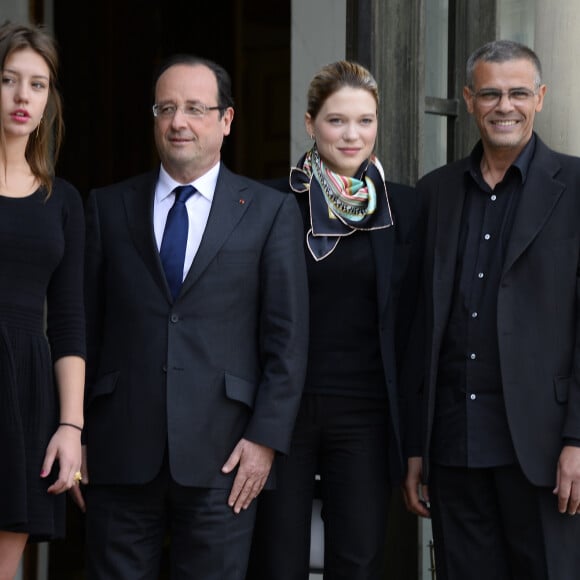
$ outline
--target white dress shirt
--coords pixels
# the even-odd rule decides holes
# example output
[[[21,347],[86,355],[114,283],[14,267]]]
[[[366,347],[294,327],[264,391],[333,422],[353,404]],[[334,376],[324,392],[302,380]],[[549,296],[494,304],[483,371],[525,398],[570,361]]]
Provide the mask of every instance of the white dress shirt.
[[[188,214],[189,222],[188,236],[184,264],[183,280],[189,270],[200,245],[210,212],[220,167],[219,161],[215,166],[202,176],[191,183],[198,192],[191,196],[185,203]],[[173,190],[178,186],[187,184],[178,183],[167,173],[165,169],[161,166],[158,180],[155,191],[153,214],[153,227],[158,250],[160,249],[164,230],[168,214],[174,203],[175,197]]]

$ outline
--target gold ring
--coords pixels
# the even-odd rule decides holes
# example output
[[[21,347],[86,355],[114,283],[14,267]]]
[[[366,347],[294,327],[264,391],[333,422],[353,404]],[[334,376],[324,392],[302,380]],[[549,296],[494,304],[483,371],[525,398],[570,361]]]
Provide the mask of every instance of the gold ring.
[[[74,482],[76,483],[80,483],[82,480],[82,475],[80,471],[76,471],[73,477]]]

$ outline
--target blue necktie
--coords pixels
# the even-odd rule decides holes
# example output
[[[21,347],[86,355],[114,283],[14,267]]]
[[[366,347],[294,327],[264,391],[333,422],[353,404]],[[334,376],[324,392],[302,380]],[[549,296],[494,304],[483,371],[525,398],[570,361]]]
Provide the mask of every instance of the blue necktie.
[[[188,232],[189,220],[185,203],[197,190],[191,185],[177,186],[174,190],[175,196],[175,201],[168,214],[160,249],[160,258],[165,271],[167,281],[174,300],[177,298],[183,281],[184,263]]]

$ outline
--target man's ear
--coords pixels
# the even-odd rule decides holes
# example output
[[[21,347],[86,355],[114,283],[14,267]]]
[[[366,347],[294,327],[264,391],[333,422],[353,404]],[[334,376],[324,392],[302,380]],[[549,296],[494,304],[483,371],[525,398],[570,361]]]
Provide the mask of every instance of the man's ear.
[[[463,96],[466,106],[467,110],[471,115],[473,112],[473,108],[474,96],[472,91],[469,86],[464,86],[463,91]]]
[[[535,110],[535,112],[539,112],[542,110],[543,106],[544,98],[547,91],[547,86],[544,84],[539,87],[536,97],[537,100]]]

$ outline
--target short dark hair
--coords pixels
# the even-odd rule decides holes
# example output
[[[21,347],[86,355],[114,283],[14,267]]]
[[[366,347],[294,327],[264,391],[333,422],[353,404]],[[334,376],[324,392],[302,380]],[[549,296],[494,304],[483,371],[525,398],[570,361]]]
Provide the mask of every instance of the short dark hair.
[[[507,61],[523,59],[531,62],[536,70],[536,75],[535,84],[537,89],[541,85],[542,79],[542,70],[540,60],[534,51],[525,45],[518,42],[507,40],[496,40],[488,43],[475,50],[470,56],[467,61],[466,68],[466,82],[467,86],[473,89],[473,75],[476,64],[481,61],[488,62],[502,63]]]
[[[218,102],[220,117],[222,116],[225,109],[234,106],[234,100],[232,94],[232,87],[231,78],[228,72],[220,65],[209,59],[190,54],[181,53],[171,55],[161,62],[155,73],[153,81],[153,97],[155,94],[155,90],[158,80],[165,71],[172,67],[177,65],[196,66],[204,66],[210,69],[215,76],[217,82],[218,92]]]

